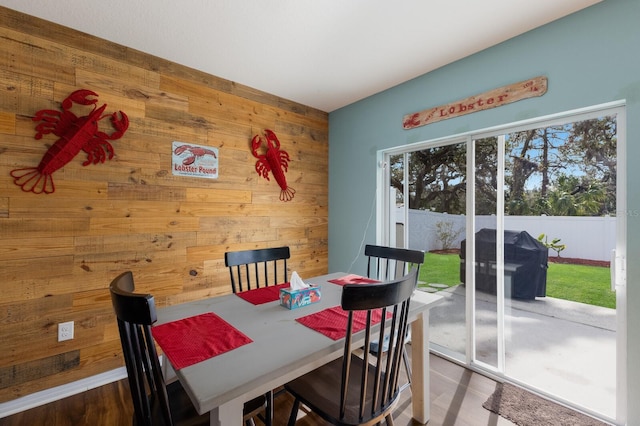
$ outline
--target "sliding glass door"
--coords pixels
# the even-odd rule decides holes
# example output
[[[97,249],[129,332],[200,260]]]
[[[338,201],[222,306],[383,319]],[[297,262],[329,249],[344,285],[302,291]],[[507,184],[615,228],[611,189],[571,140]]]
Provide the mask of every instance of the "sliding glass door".
[[[393,228],[395,244],[427,252],[419,283],[421,291],[438,292],[446,301],[431,311],[430,348],[479,370],[484,370],[595,415],[617,421],[624,420],[624,336],[625,282],[625,188],[618,158],[624,158],[624,109],[618,106],[607,106],[432,142],[380,153],[380,160],[390,165],[379,178],[386,208],[379,225],[379,239],[386,244]]]

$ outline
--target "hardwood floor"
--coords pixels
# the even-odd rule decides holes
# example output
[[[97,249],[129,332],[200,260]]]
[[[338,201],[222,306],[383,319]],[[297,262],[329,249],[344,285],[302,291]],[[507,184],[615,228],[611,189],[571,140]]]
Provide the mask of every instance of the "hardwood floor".
[[[470,371],[437,356],[431,354],[431,419],[428,426],[500,426],[514,424],[483,408],[482,404],[493,393],[496,383],[491,379]],[[123,380],[55,402],[4,418],[0,419],[0,426],[41,426],[82,426],[86,425],[99,426],[106,425],[110,426],[131,425],[133,410],[131,405],[127,381]],[[403,392],[401,399],[394,413],[395,426],[412,426],[420,424],[411,419],[411,394],[408,390]],[[276,399],[274,426],[286,425],[293,399],[287,394],[283,394]],[[313,426],[328,424],[312,414],[299,416],[297,426]],[[257,420],[258,426],[263,425]]]

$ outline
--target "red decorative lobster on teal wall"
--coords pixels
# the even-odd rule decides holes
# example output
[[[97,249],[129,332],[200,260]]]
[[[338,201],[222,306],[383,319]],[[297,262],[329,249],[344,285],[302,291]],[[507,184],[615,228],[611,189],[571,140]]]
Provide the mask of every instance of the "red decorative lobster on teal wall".
[[[288,186],[284,172],[288,170],[289,155],[286,151],[280,150],[280,143],[273,130],[265,129],[264,134],[266,142],[261,135],[255,135],[252,140],[252,153],[258,160],[256,163],[255,168],[258,174],[269,180],[269,172],[270,170],[281,189],[280,201],[289,201],[293,199],[295,193],[294,189]],[[266,149],[265,154],[258,154],[258,150],[264,144]]]
[[[70,94],[62,103],[62,111],[50,110],[39,110],[32,121],[42,121],[36,127],[35,139],[41,139],[43,135],[52,133],[60,138],[47,150],[37,167],[15,169],[10,172],[15,184],[21,187],[23,191],[28,192],[49,194],[55,192],[55,186],[51,175],[68,163],[82,150],[87,154],[87,158],[83,165],[102,163],[107,159],[112,159],[114,152],[109,140],[115,140],[121,138],[130,125],[127,115],[120,110],[120,119],[116,113],[102,115],[106,108],[106,103],[97,109],[97,98],[91,99],[90,96],[99,96],[95,92],[84,89],[80,89]],[[87,106],[93,104],[93,110],[86,116],[77,117],[71,110],[74,103]],[[110,115],[110,121],[116,132],[108,134],[99,130],[97,122]]]

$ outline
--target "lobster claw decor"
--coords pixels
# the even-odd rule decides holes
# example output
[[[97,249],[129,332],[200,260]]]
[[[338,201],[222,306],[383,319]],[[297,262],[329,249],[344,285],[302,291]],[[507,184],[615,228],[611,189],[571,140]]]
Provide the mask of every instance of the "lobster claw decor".
[[[58,136],[58,140],[48,149],[37,167],[15,169],[10,172],[15,184],[21,187],[23,191],[28,192],[49,194],[55,192],[55,186],[51,175],[68,163],[82,150],[87,154],[87,160],[81,165],[104,163],[105,159],[112,159],[114,154],[113,148],[108,141],[121,138],[130,125],[127,115],[119,110],[120,117],[115,113],[103,115],[107,105],[97,106],[97,98],[98,94],[90,90],[82,89],[73,92],[63,101],[61,111],[53,110],[39,110],[33,118],[33,121],[42,121],[36,127],[35,139],[40,140],[43,135],[51,133]],[[71,110],[74,104],[87,106],[92,105],[93,109],[88,115],[77,117]],[[98,121],[110,116],[110,121],[115,131],[110,134],[100,131],[98,127]]]
[[[281,193],[279,199],[282,201],[289,201],[294,198],[295,190],[287,185],[285,174],[288,168],[289,156],[287,152],[280,149],[280,143],[273,130],[265,129],[264,134],[264,138],[260,135],[255,135],[252,140],[252,153],[254,157],[258,158],[255,167],[257,173],[270,181],[268,174],[270,170],[281,189]],[[258,150],[263,144],[266,150],[264,154],[258,154]]]

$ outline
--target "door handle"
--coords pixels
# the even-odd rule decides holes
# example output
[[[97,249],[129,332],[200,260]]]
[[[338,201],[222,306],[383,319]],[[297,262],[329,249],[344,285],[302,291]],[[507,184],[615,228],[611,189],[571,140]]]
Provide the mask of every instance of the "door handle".
[[[615,292],[616,288],[615,289],[616,283],[616,251],[614,248],[612,251],[611,249],[610,262],[610,288],[612,292]]]
[[[611,281],[611,291],[616,291],[616,286],[624,286],[626,281],[626,258],[623,256],[618,256],[615,249],[611,251],[610,271]]]

